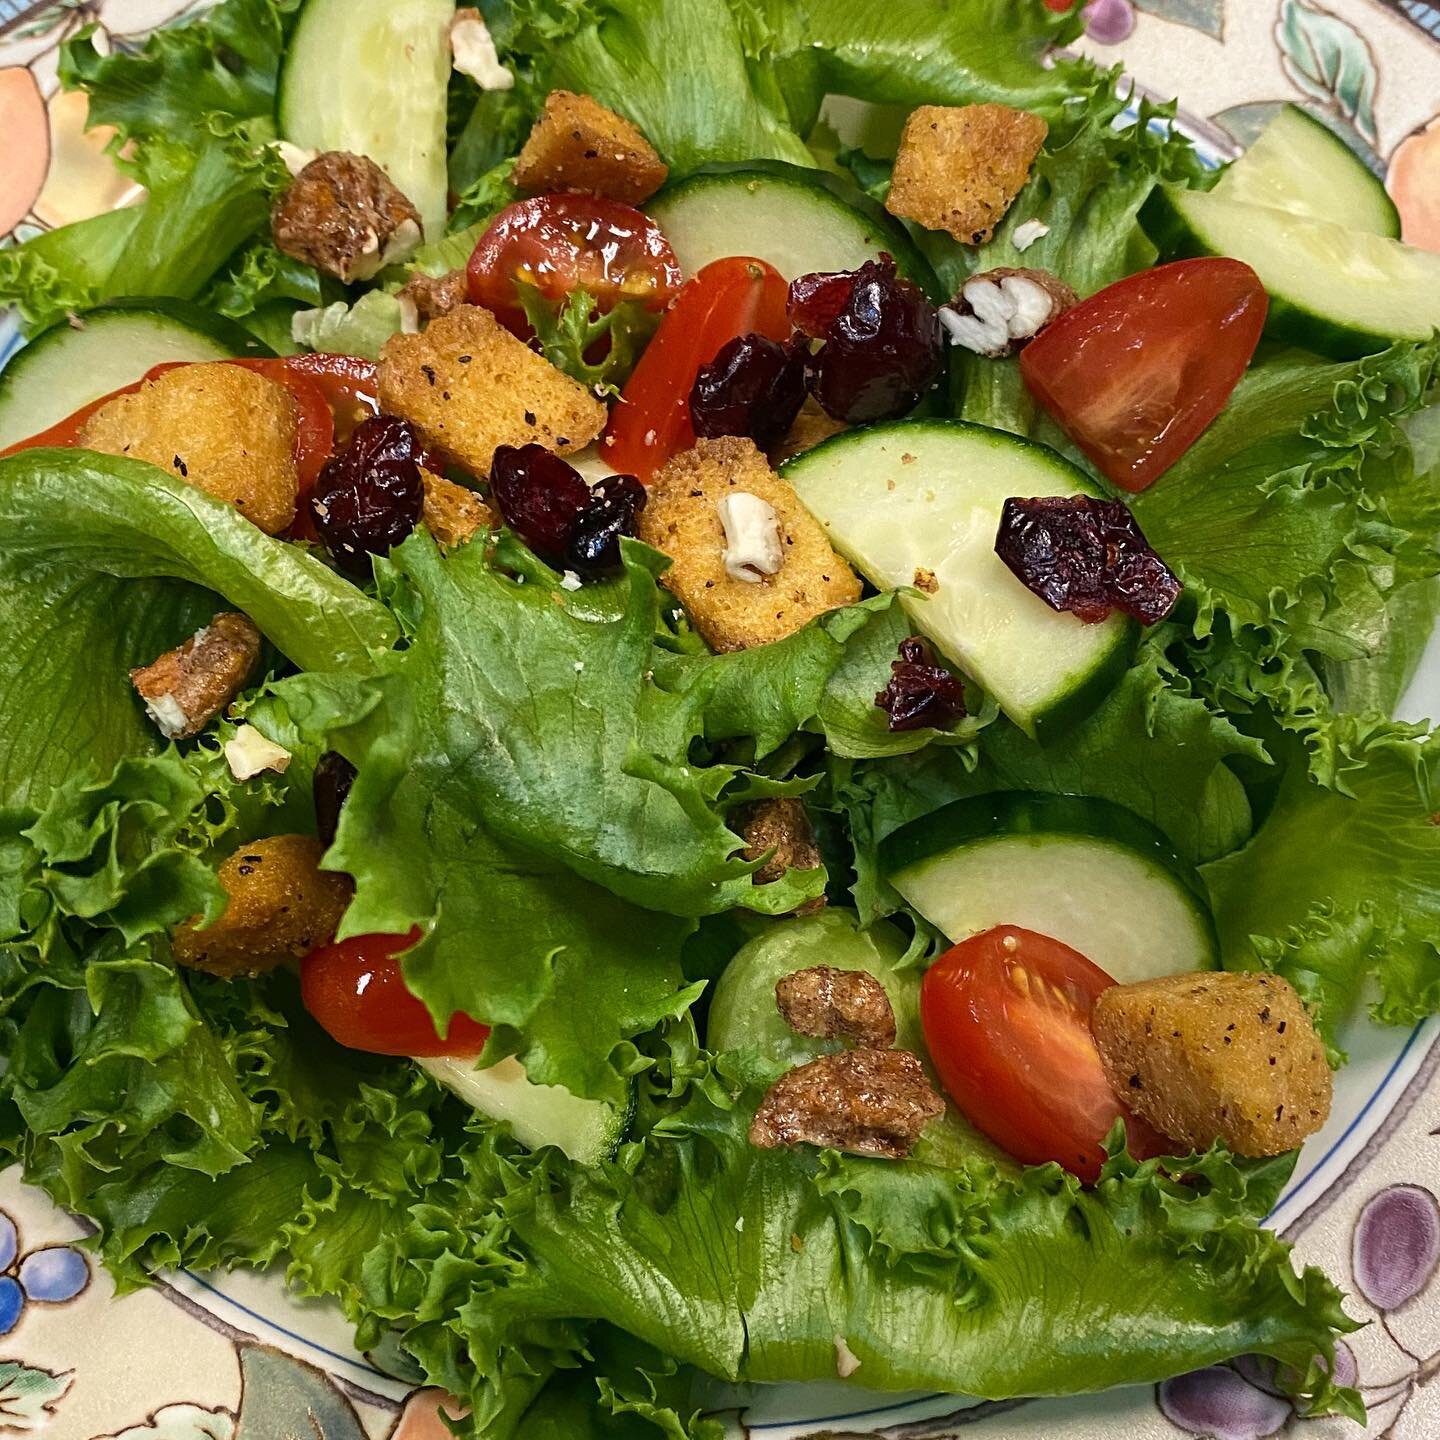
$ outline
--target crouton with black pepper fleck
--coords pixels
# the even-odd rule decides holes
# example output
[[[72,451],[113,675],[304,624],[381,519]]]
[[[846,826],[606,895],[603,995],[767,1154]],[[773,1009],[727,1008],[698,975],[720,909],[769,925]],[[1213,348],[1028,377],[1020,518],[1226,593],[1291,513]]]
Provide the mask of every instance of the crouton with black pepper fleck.
[[[901,138],[886,206],[890,213],[928,229],[946,231],[964,245],[979,245],[987,242],[1025,184],[1049,128],[1041,117],[1003,105],[989,103],[957,107],[921,106],[909,116]]]
[[[582,449],[602,431],[608,415],[606,405],[584,386],[564,374],[504,328],[489,310],[466,304],[434,320],[418,335],[395,334],[382,348],[379,369],[380,410],[408,419],[420,430],[427,443],[447,453],[477,476],[487,476],[497,446],[539,443],[561,455]]]
[[[668,169],[648,140],[632,123],[587,95],[557,89],[551,92],[515,163],[510,180],[518,189],[536,194],[557,191],[578,191],[602,195],[634,206],[656,193],[667,177]]]
[[[1218,1139],[1237,1154],[1259,1158],[1291,1150],[1324,1124],[1331,1107],[1332,1078],[1324,1047],[1299,996],[1288,982],[1275,975],[1217,972],[1184,974],[1107,989],[1096,1002],[1091,1020],[1108,1081],[1129,1107],[1181,1146],[1203,1151]]]
[[[661,580],[678,598],[701,634],[716,651],[732,651],[769,643],[795,633],[816,616],[860,599],[861,583],[849,566],[833,549],[823,529],[748,438],[701,439],[694,448],[671,459],[653,478],[648,503],[638,517],[639,538],[673,559]],[[778,570],[741,579],[727,564],[727,536],[720,510],[721,502],[738,493],[751,495],[771,508],[778,531]]]
[[[77,443],[83,448],[151,462],[229,504],[269,535],[285,531],[294,519],[299,487],[295,450],[298,419],[296,403],[282,385],[239,366],[221,362],[183,365],[102,406],[84,423]]]
[[[422,520],[432,536],[445,551],[467,543],[480,529],[498,529],[498,518],[488,504],[475,492],[466,487],[422,470],[424,488]]]
[[[216,875],[229,897],[225,910],[213,924],[202,930],[194,919],[180,926],[171,937],[174,957],[181,964],[227,978],[264,973],[331,940],[350,899],[351,882],[348,876],[318,869],[324,846],[314,837],[290,834],[254,841],[243,846],[222,863]]]

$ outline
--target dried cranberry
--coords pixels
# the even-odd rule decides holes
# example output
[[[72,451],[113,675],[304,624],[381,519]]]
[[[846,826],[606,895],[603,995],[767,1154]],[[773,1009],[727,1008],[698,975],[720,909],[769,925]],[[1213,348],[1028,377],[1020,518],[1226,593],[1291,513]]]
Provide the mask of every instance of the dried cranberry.
[[[532,443],[519,447],[500,445],[494,453],[490,477],[491,494],[505,521],[538,556],[554,564],[566,564],[568,547],[578,518],[591,501],[591,490],[579,473],[563,459],[539,444]]]
[[[320,758],[315,767],[312,780],[312,792],[318,837],[327,848],[334,842],[341,810],[348,796],[357,774],[354,766],[336,751],[326,751]]]
[[[689,406],[694,431],[698,437],[748,436],[764,449],[784,438],[804,402],[806,389],[805,350],[794,346],[783,346],[761,334],[751,333],[731,339],[708,365],[701,367],[690,393]]]
[[[846,423],[861,424],[898,418],[911,411],[939,376],[943,363],[942,329],[936,310],[918,287],[897,275],[893,259],[884,254],[879,260],[869,261],[847,277],[832,275],[803,276],[791,286],[791,322],[825,342],[809,364],[809,385],[816,400],[829,415]],[[850,282],[842,305],[836,310],[842,278]]]
[[[629,475],[611,475],[598,482],[591,491],[590,501],[576,518],[567,547],[567,558],[570,566],[577,571],[592,571],[614,567],[620,563],[619,540],[621,536],[634,536],[636,518],[646,503],[648,493],[636,477]]]
[[[1172,610],[1181,592],[1182,585],[1148,543],[1125,503],[1082,495],[1030,499],[1010,498],[1005,501],[995,545],[996,554],[1031,591],[1057,611],[1069,611],[1088,623],[1102,621],[1117,608],[1147,625],[1157,623]]]
[[[966,715],[964,690],[961,681],[938,663],[929,645],[919,637],[911,636],[899,644],[899,658],[891,662],[891,677],[885,688],[874,697],[876,706],[886,711],[890,731],[906,731],[926,727],[945,729]]]
[[[425,451],[418,433],[407,420],[385,415],[369,418],[357,426],[349,442],[326,463],[315,483],[309,500],[317,534],[339,566],[357,576],[369,575],[369,556],[386,554],[409,535],[421,517],[424,493],[421,465]]]

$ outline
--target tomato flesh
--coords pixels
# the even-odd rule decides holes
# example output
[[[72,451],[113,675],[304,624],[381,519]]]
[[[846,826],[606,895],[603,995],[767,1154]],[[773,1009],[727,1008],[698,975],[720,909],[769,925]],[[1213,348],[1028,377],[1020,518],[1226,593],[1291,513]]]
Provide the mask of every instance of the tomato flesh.
[[[695,445],[688,401],[698,373],[730,339],[753,332],[779,342],[789,340],[791,329],[787,314],[788,284],[778,271],[761,259],[733,256],[706,265],[681,289],[639,361],[614,408],[602,442],[602,454],[612,469],[647,480],[672,456]]]
[[[586,289],[603,313],[622,300],[635,300],[651,310],[663,310],[680,287],[683,276],[671,246],[655,222],[629,205],[600,197],[577,194],[550,194],[516,202],[497,215],[475,246],[467,266],[467,286],[471,302],[488,308],[517,333],[530,333],[517,297],[518,286],[528,286],[549,302],[559,304],[575,289]]]
[[[437,1035],[429,1010],[406,988],[398,956],[418,942],[422,933],[417,926],[406,935],[368,934],[318,947],[301,961],[302,1000],[310,1014],[339,1043],[349,1048],[388,1056],[478,1056],[488,1036],[490,1029],[458,1011],[451,1019],[446,1038]]]
[[[1256,272],[1238,260],[1212,257],[1180,261],[1133,275],[1094,294],[1049,325],[1020,353],[1020,371],[1029,390],[1108,480],[1131,493],[1145,490],[1199,438],[1223,407],[1247,367],[1261,337],[1269,302]]]
[[[921,987],[921,1019],[930,1054],[947,1093],[978,1129],[1024,1164],[1057,1162],[1086,1181],[1097,1180],[1105,1157],[1102,1144],[1118,1117],[1126,1120],[1129,1150],[1140,1159],[1166,1153],[1171,1147],[1149,1125],[1126,1110],[1107,1081],[1090,1028],[1090,1014],[1098,996],[1115,983],[1102,969],[1062,942],[1018,927],[999,926],[956,944],[927,971]]]

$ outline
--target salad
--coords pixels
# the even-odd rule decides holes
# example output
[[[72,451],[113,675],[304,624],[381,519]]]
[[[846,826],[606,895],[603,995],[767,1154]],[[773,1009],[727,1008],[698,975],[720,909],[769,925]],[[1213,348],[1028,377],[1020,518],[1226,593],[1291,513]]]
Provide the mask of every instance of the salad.
[[[165,1267],[274,1267],[457,1400],[475,1436],[719,1436],[714,1412],[755,1384],[824,1380],[994,1398],[1099,1391],[1257,1354],[1307,1412],[1364,1413],[1331,1373],[1344,1296],[1264,1227],[1305,1139],[1324,1124],[1351,1014],[1404,1026],[1440,1009],[1440,844],[1434,734],[1392,718],[1436,619],[1440,496],[1440,257],[1406,245],[1381,184],[1321,123],[1287,106],[1233,165],[1209,168],[1159,109],[1064,49],[1080,19],[1037,0],[486,0],[227,0],[134,48],[102,54],[82,30],[60,66],[144,199],[0,251],[0,303],[18,306],[30,338],[0,375],[0,1016],[0,1148],[94,1233],[122,1289]]]

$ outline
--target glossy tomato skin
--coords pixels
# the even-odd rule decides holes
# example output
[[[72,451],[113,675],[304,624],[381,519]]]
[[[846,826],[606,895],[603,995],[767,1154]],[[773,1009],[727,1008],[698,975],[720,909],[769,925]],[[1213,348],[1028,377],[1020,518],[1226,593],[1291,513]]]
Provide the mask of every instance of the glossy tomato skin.
[[[692,447],[695,441],[689,398],[701,367],[709,364],[726,344],[740,336],[754,333],[776,342],[786,342],[792,333],[786,311],[787,281],[767,262],[749,257],[728,257],[706,265],[682,287],[639,361],[612,413],[602,444],[602,456],[613,469],[647,480],[672,456]]]
[[[1055,1161],[1090,1183],[1098,1178],[1104,1158],[1102,1143],[1118,1117],[1125,1117],[1130,1151],[1141,1159],[1165,1153],[1171,1147],[1143,1121],[1127,1112],[1107,1082],[1090,1029],[1090,1014],[1099,995],[1115,983],[1104,971],[1064,943],[1015,926],[999,926],[956,944],[928,969],[921,987],[921,1019],[930,1055],[947,1093],[976,1127],[1018,1160],[1030,1165]]]
[[[663,309],[679,290],[683,277],[672,248],[655,222],[631,206],[601,197],[566,193],[539,196],[512,204],[498,214],[477,243],[466,269],[470,301],[488,308],[517,333],[529,334],[523,310],[517,299],[517,285],[528,285],[549,302],[559,304],[575,289],[586,289],[603,312],[624,300],[635,300],[654,312]]]
[[[1128,277],[1086,299],[1051,323],[1020,353],[1020,371],[1029,390],[1108,480],[1131,493],[1145,490],[1193,444],[1223,408],[1260,342],[1269,300],[1254,270],[1241,262],[1218,256],[1179,261]]]
[[[488,1037],[489,1029],[459,1012],[452,1017],[446,1038],[438,1037],[428,1009],[405,986],[398,957],[421,938],[418,926],[405,935],[371,934],[336,942],[315,949],[301,961],[302,1000],[310,1014],[341,1046],[376,1054],[413,1057],[478,1055]]]

